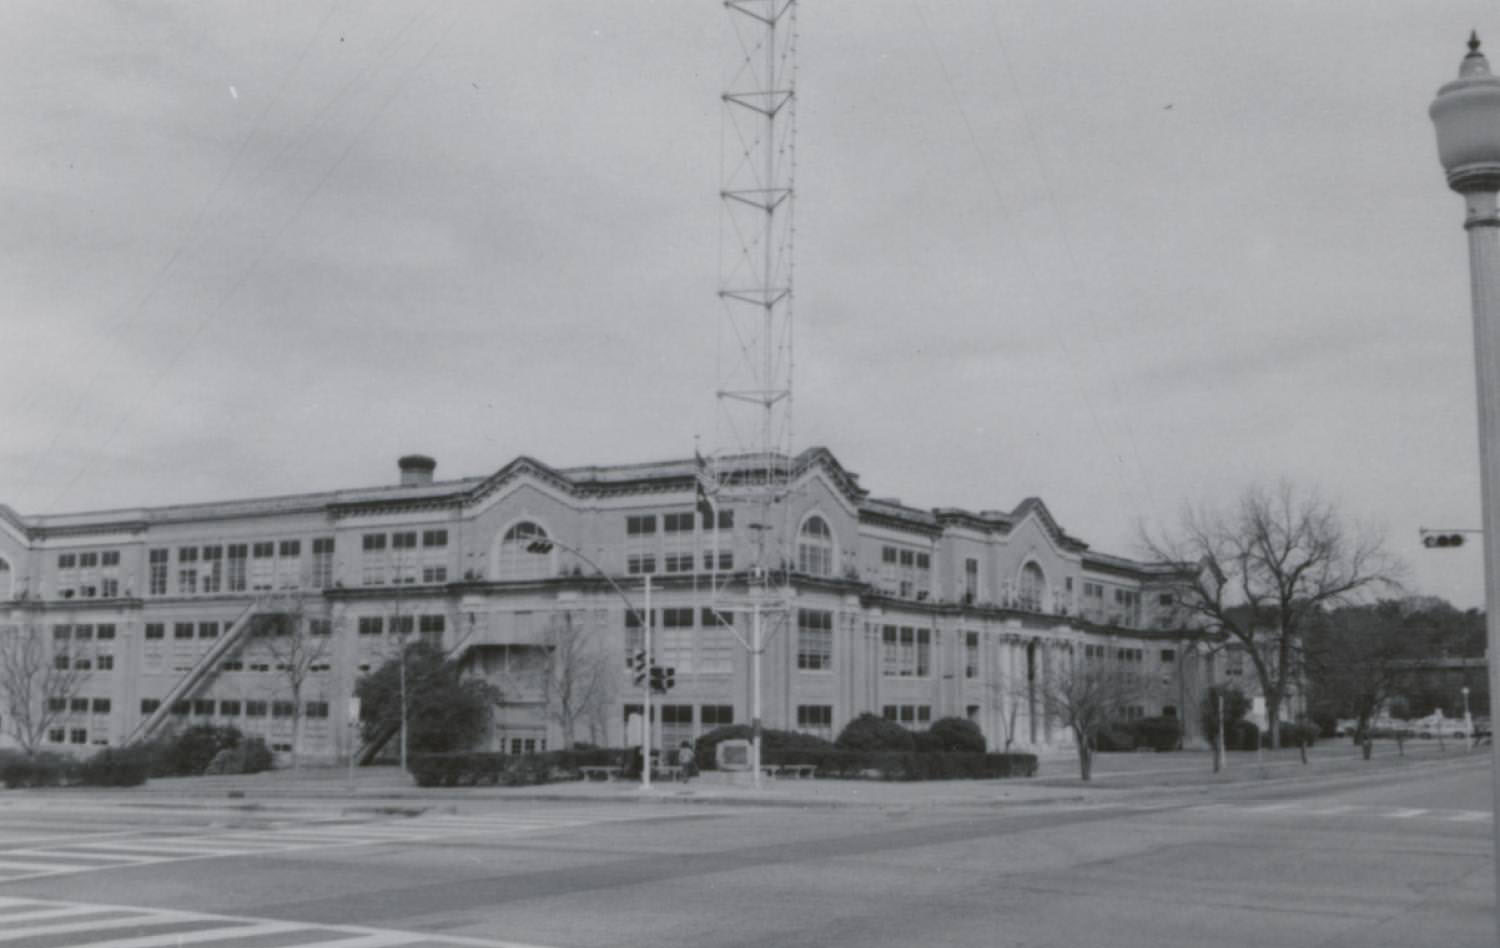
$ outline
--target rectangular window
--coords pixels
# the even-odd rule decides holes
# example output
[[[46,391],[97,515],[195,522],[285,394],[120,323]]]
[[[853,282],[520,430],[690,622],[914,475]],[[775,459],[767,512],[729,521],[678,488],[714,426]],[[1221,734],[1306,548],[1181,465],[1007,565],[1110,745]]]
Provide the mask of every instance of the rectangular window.
[[[226,548],[227,560],[227,568],[226,581],[227,590],[231,592],[244,592],[247,586],[247,570],[246,565],[249,549],[247,544],[231,544]]]
[[[669,513],[662,516],[662,533],[690,533],[694,531],[694,512]]]
[[[367,586],[386,583],[386,554],[387,538],[385,534],[363,534],[362,539],[362,583]]]
[[[47,702],[48,710],[55,713],[60,712],[66,712],[68,705],[68,699],[61,697],[50,697]]]
[[[252,544],[251,549],[250,583],[253,590],[270,590],[273,586],[274,578],[275,546],[274,542],[265,541]]]
[[[391,533],[390,537],[392,552],[392,582],[399,584],[415,584],[420,569],[417,550],[418,533],[413,531]]]
[[[313,618],[308,621],[309,635],[314,636],[325,637],[331,635],[331,620],[325,619]]]
[[[145,625],[144,636],[145,640],[159,640],[164,638],[164,633],[165,625],[162,623],[149,623]]]
[[[383,617],[379,616],[365,616],[358,619],[358,634],[362,636],[378,636],[383,634]]]
[[[968,557],[965,561],[965,583],[964,602],[971,605],[978,600],[979,590],[978,559]]]
[[[732,531],[734,524],[733,509],[722,509],[717,512],[718,532]],[[714,531],[714,519],[706,510],[700,517],[703,531]]]
[[[419,617],[419,635],[423,641],[440,648],[442,644],[445,628],[445,615],[424,615]]]
[[[883,717],[887,720],[894,721],[908,727],[922,726],[931,722],[931,709],[929,705],[884,705],[883,710]]]
[[[109,713],[111,709],[111,699],[107,698],[93,698],[91,706],[92,712],[98,714]]]
[[[77,745],[87,744],[87,729],[74,728],[69,730],[70,743]]]
[[[719,551],[717,571],[722,572],[729,572],[733,570],[733,551]],[[711,572],[715,570],[714,559],[714,553],[710,551],[703,554],[703,570]]]
[[[310,701],[305,703],[305,716],[310,719],[327,719],[329,715],[329,703],[326,701]]]
[[[116,626],[112,623],[97,625],[97,639],[102,641],[105,640],[114,640],[116,636]]]
[[[198,625],[198,638],[203,639],[208,639],[217,638],[219,633],[219,622],[200,622]]]
[[[734,715],[732,705],[702,705],[700,709],[700,720],[705,730],[715,727],[726,726],[733,724]]]
[[[180,622],[174,624],[174,639],[179,640],[192,639],[194,636],[194,624],[190,622]]]
[[[202,564],[199,575],[202,591],[207,594],[217,593],[222,589],[223,573],[223,547],[218,545],[201,547],[201,558]]]
[[[178,572],[178,593],[182,595],[190,595],[197,593],[198,557],[198,547],[184,547],[177,550]]]
[[[109,654],[100,654],[95,657],[96,669],[102,671],[111,671],[114,667],[113,655]]]
[[[705,608],[700,610],[700,648],[697,669],[700,674],[728,674],[733,671],[734,655],[738,645],[734,632],[734,617],[732,613]]]
[[[301,581],[301,540],[281,540],[278,545],[278,556],[275,569],[277,589],[299,588]]]
[[[627,559],[627,572],[632,575],[654,574],[656,570],[656,561],[653,555],[630,555]]]
[[[156,711],[160,706],[160,700],[155,698],[143,698],[140,702],[140,710],[142,714],[150,714]]]
[[[241,701],[231,699],[229,700],[221,700],[219,703],[219,715],[227,717],[238,717],[241,713]]]
[[[673,668],[679,675],[693,671],[693,651],[694,609],[690,608],[669,608],[660,610],[659,615],[660,626],[659,641],[655,643],[658,664]]]
[[[74,633],[73,637],[75,641],[92,641],[94,634],[94,628],[92,624],[80,624],[74,627]]]
[[[421,582],[426,583],[441,583],[447,581],[447,568],[446,563],[448,540],[448,532],[444,530],[427,530],[422,533],[422,571]]]
[[[48,732],[48,740],[52,743],[63,743],[65,739],[65,730],[62,728],[51,728]]]
[[[1170,663],[1175,662],[1176,658],[1175,649],[1160,649],[1160,661],[1164,663]]]
[[[641,536],[654,535],[656,531],[656,515],[641,515],[639,516],[627,516],[627,536]]]
[[[247,700],[245,703],[245,715],[248,717],[266,717],[268,708],[267,702],[263,700]]]
[[[148,554],[149,563],[148,594],[155,596],[165,595],[167,590],[167,578],[169,549],[151,549]]]
[[[330,537],[316,538],[311,541],[312,556],[311,573],[310,579],[314,588],[330,588],[333,584],[333,568],[334,538]]]
[[[690,553],[684,553],[679,554],[669,553],[663,557],[664,573],[691,573],[694,569],[694,556]]]
[[[193,704],[192,713],[198,716],[211,716],[215,713],[216,707],[216,702],[212,699],[196,699],[191,703]]]
[[[797,710],[797,727],[799,731],[830,740],[833,736],[833,707],[828,705],[798,705]]]
[[[86,713],[89,709],[89,699],[85,697],[78,697],[70,700],[70,711],[77,713]]]
[[[832,669],[833,631],[833,615],[831,611],[821,610],[798,609],[798,646],[797,667],[803,670],[828,671]]]
[[[72,627],[69,625],[62,624],[53,626],[52,635],[54,641],[66,641],[71,639],[72,635]]]
[[[273,718],[291,718],[295,716],[296,706],[292,701],[277,700],[272,703],[271,711]]]
[[[965,638],[965,679],[974,679],[978,677],[980,660],[979,655],[979,633],[974,631],[964,632]]]
[[[892,677],[928,677],[930,668],[931,629],[889,625],[882,628],[882,667],[884,675]]]

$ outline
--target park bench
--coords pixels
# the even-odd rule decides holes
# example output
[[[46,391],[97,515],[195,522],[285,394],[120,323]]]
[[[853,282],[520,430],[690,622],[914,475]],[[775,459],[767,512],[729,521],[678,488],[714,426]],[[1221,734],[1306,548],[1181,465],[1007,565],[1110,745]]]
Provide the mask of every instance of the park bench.
[[[808,764],[785,764],[776,767],[776,776],[788,776],[800,779],[810,779],[814,777],[816,772],[816,765]]]

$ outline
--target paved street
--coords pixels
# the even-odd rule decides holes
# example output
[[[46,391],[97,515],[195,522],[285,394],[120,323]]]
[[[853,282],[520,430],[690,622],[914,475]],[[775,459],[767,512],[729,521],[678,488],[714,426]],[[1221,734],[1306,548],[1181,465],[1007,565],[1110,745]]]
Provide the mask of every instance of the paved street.
[[[465,794],[377,803],[314,799],[238,803],[218,794],[0,794],[0,948],[61,948],[65,946],[259,948],[524,944],[565,948],[698,945],[1197,946],[1493,945],[1488,761],[1483,755],[1320,779],[1075,794],[1065,787],[1021,801],[999,797],[1004,783],[973,785],[969,798],[925,806],[914,787],[866,788],[862,806],[746,806],[727,801],[642,801],[624,789],[570,801]]]

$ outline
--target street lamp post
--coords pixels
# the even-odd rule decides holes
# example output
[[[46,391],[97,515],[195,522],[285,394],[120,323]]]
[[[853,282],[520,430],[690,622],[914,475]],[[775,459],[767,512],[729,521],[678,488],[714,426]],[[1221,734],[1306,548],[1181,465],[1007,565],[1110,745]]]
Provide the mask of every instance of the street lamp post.
[[[1442,86],[1428,112],[1435,125],[1439,156],[1449,187],[1463,196],[1466,210],[1476,368],[1484,543],[1488,668],[1490,694],[1500,694],[1500,493],[1500,393],[1500,200],[1500,79],[1492,75],[1476,34],[1471,34],[1468,53],[1461,62],[1458,78]],[[1496,854],[1500,860],[1500,756],[1491,748],[1493,828]],[[1500,907],[1500,873],[1496,873],[1496,904]]]
[[[584,562],[618,594],[630,612],[635,615],[643,633],[647,668],[644,683],[642,733],[643,765],[642,770],[642,789],[650,790],[652,765],[651,694],[652,684],[650,670],[652,659],[651,609],[650,604],[652,578],[650,574],[644,575],[644,613],[635,607],[626,593],[600,566],[576,548],[551,538],[539,537],[527,544],[526,551],[533,554],[547,554],[555,547],[569,552]]]

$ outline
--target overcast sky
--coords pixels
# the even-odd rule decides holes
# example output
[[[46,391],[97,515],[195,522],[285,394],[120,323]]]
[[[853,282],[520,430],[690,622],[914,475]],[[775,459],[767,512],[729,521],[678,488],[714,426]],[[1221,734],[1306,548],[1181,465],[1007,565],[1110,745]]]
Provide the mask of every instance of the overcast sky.
[[[25,514],[218,499],[392,483],[399,453],[432,453],[441,478],[488,473],[520,453],[554,464],[619,463],[690,455],[696,433],[713,447],[722,80],[732,54],[717,1],[92,3],[0,3],[0,501]],[[1409,565],[1412,590],[1482,604],[1480,550],[1423,551],[1417,528],[1480,526],[1471,326],[1461,200],[1444,188],[1426,109],[1439,85],[1455,76],[1471,26],[1500,45],[1500,8],[1489,2],[1389,2],[804,0],[799,20],[795,423],[798,447],[825,444],[875,493],[921,506],[1007,507],[1038,494],[1068,530],[1106,553],[1137,554],[1136,524],[1172,518],[1184,502],[1227,504],[1248,484],[1286,476],[1381,530]]]

